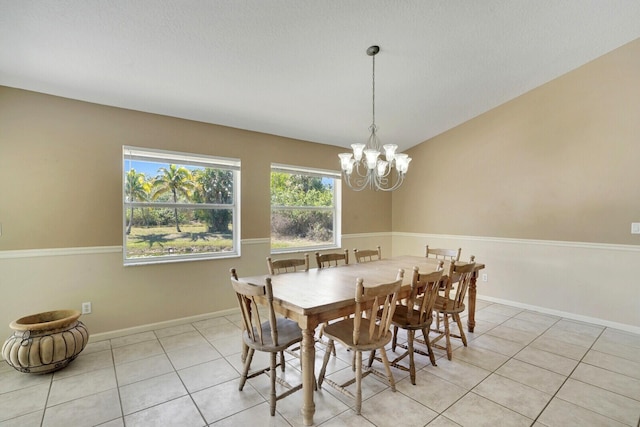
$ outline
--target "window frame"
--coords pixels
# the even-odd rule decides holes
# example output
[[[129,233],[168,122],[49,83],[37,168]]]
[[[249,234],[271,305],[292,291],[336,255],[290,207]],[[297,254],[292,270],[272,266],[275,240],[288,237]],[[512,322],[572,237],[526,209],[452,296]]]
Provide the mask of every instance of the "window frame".
[[[298,166],[275,163],[271,163],[270,172],[270,182],[271,180],[271,173],[278,172],[324,178],[329,178],[333,179],[333,207],[303,206],[279,206],[275,207],[276,210],[331,210],[333,213],[333,244],[321,245],[284,248],[280,248],[274,249],[272,245],[271,224],[270,219],[270,254],[300,253],[340,248],[341,247],[342,197],[341,198],[342,190],[341,172],[338,171]],[[270,213],[270,218],[274,210],[274,206],[271,203],[271,188],[269,185]]]
[[[122,208],[123,266],[128,266],[158,264],[231,258],[241,256],[240,225],[241,214],[240,209],[240,195],[241,163],[240,159],[222,157],[149,148],[122,145]],[[131,258],[127,257],[127,209],[134,208],[207,209],[230,209],[232,213],[232,241],[233,247],[231,251],[174,255],[172,254]],[[233,195],[231,204],[170,202],[133,202],[127,201],[126,187],[128,170],[132,170],[130,162],[127,169],[127,163],[135,160],[159,163],[168,165],[191,166],[216,169],[228,170],[232,172],[233,179],[232,190]]]

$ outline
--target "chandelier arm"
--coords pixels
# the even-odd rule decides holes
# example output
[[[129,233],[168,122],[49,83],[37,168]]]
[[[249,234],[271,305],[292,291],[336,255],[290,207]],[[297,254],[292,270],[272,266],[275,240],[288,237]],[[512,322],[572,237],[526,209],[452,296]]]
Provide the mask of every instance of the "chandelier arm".
[[[359,178],[358,177],[354,178],[354,183],[350,182],[352,177],[353,176],[347,175],[343,171],[343,181],[347,183],[348,187],[357,192],[362,191],[366,189],[374,189],[373,184],[370,176],[366,176]]]
[[[400,187],[402,184],[404,179],[404,175],[398,173],[396,177],[396,180],[392,186],[388,187],[386,186],[389,181],[389,179],[384,177],[381,179],[376,181],[381,185],[377,185],[377,190],[386,192],[393,191]]]
[[[354,168],[355,173],[358,177],[363,178],[367,178],[369,175],[369,170],[365,165],[363,162],[357,162]],[[361,171],[364,170],[364,173]]]
[[[368,189],[374,189],[377,191],[381,191],[386,192],[393,191],[400,187],[403,183],[405,174],[397,172],[396,176],[396,180],[392,186],[386,187],[389,181],[389,178],[383,177],[379,179],[375,174],[365,175],[366,176],[359,175],[355,177],[352,175],[348,175],[343,172],[343,180],[351,190],[359,192]]]

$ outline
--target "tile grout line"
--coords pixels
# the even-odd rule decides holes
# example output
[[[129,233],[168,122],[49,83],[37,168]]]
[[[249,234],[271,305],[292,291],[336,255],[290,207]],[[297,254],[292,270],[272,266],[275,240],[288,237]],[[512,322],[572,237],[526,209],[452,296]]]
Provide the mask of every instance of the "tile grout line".
[[[593,346],[602,335],[607,328],[603,328],[603,329],[594,340],[587,350],[582,356],[576,365],[566,377],[562,384],[558,388],[551,398],[545,405],[540,412],[536,418],[535,417],[534,423],[538,422],[538,420],[553,400],[557,395],[562,388],[571,377],[571,376],[580,365],[583,361],[585,357],[588,353],[593,347]],[[592,411],[588,408],[584,408],[586,409],[598,414],[596,411]],[[560,398],[558,398],[558,399],[565,400]],[[607,418],[612,418],[607,416]]]
[[[533,342],[533,339],[530,343],[525,345],[525,347],[513,355],[508,357],[508,359],[495,369],[491,371],[491,373],[484,378],[477,384],[470,389],[466,391],[463,395],[442,411],[439,415],[449,419],[444,413],[445,412],[466,396],[473,392],[476,387],[483,382],[490,376],[493,374],[500,375],[495,372],[512,359],[532,342]],[[526,416],[516,411],[490,399],[488,399],[483,396],[479,395],[479,396],[484,398],[510,411],[520,415],[526,418]],[[502,325],[516,316],[527,310],[523,310],[519,312],[500,323],[495,326],[494,328]],[[475,366],[481,369],[485,369],[468,362],[464,361],[462,362],[467,363],[473,366]],[[549,329],[554,325],[550,325],[545,331]],[[482,335],[486,334],[491,330],[489,330]],[[496,354],[498,352],[492,351]],[[456,421],[450,420],[454,423]],[[472,339],[469,343],[473,342]],[[541,334],[538,334],[538,338]],[[558,322],[556,321],[554,324]],[[488,307],[491,305],[487,306]],[[501,337],[496,337],[499,338]],[[445,357],[447,356],[442,356]]]
[[[558,397],[558,393],[576,371],[581,365],[588,365],[614,373],[621,375],[621,376],[633,378],[623,373],[610,370],[605,367],[586,362],[587,355],[592,351],[602,351],[593,349],[598,343],[599,340],[604,338],[608,330],[616,330],[612,328],[604,327],[597,334],[589,346],[579,359],[576,364],[566,376],[562,382],[551,396],[544,406],[533,421],[533,423],[540,423],[539,419],[544,412],[549,406],[553,400],[557,398],[563,401],[566,401]],[[463,396],[458,399],[441,412],[435,411],[437,415],[431,422],[441,416],[447,419],[450,419],[443,414],[450,408],[471,392],[473,392],[484,380],[511,360],[520,360],[515,358],[530,346],[537,339],[556,326],[562,321],[575,322],[573,319],[567,319],[560,317],[548,326],[531,341],[522,348],[512,355],[508,357],[506,361],[501,364],[496,368],[491,370],[490,374],[463,394]],[[208,425],[200,407],[196,404],[191,392],[187,388],[184,382],[180,376],[173,361],[169,357],[166,346],[160,342],[160,338],[156,332],[158,331],[153,331],[154,336],[160,345],[165,356],[168,360],[173,371],[179,378],[188,395],[189,395],[192,402],[196,407],[203,420],[205,421],[205,425]],[[111,340],[109,340],[109,350],[115,378],[119,401],[121,418],[124,425],[126,424],[124,417],[122,402],[122,397],[120,393],[120,387],[117,375],[114,350],[117,349],[111,346]],[[50,376],[48,383],[48,389],[43,412],[40,418],[40,427],[44,426],[44,420],[47,412],[48,406],[47,406],[52,396],[52,388],[54,381],[55,373]],[[221,352],[219,356],[233,367],[236,367],[230,360],[231,357],[238,356],[239,353],[235,353],[231,355],[224,356]],[[522,310],[500,323],[497,323],[492,329],[503,324],[512,319],[515,319],[521,313],[529,311],[530,310]],[[623,396],[627,397],[629,396],[594,385],[580,380],[574,379],[576,381]],[[208,344],[215,348],[212,342],[207,339],[203,334],[201,330],[196,327],[193,323],[191,323],[198,335],[204,338]],[[589,410],[595,414],[613,420],[610,415],[602,414],[580,405],[576,406]],[[349,411],[349,408],[344,411],[335,415],[327,420],[323,421],[324,422],[337,417]],[[430,409],[429,407],[421,402],[410,397],[401,392],[401,394]],[[579,330],[569,330],[564,331],[567,333],[581,334]],[[490,330],[476,336],[473,341],[469,339],[470,343],[482,336],[487,334]],[[251,408],[245,408],[243,410],[225,417],[226,418],[236,415]],[[280,415],[285,422],[289,425],[292,423],[279,412]],[[502,405],[497,404],[507,409],[516,413],[520,413],[518,411]],[[137,412],[150,408],[145,408],[135,412]],[[429,367],[426,364],[422,369]],[[640,427],[640,418],[637,424]],[[151,407],[162,405],[160,403]],[[227,319],[231,323],[235,323],[228,319]],[[607,355],[611,353],[603,352]],[[521,361],[525,363],[529,363],[523,360]],[[579,323],[588,323],[586,322],[576,322]],[[180,333],[176,333],[175,335],[180,335]],[[175,400],[176,399],[171,399],[168,401]],[[118,418],[114,418],[111,422]],[[615,356],[615,353],[610,355]],[[444,355],[440,357],[443,359]],[[470,364],[475,366],[472,362]],[[500,352],[494,352],[498,354]],[[536,364],[531,366],[537,366]],[[235,380],[229,380],[230,382]],[[466,363],[470,363],[465,361],[464,361]],[[217,422],[221,420],[216,420]],[[443,380],[448,382],[447,380]],[[520,383],[525,385],[524,383]],[[261,403],[257,405],[263,404]],[[545,369],[545,368],[539,367]]]
[[[476,386],[475,386],[468,390],[459,398],[454,401],[447,407],[441,412],[440,411],[439,416],[442,416],[448,419],[449,419],[444,413],[452,407],[458,402],[470,393],[477,385],[476,383]],[[509,320],[515,316],[512,316],[508,318],[499,323],[495,324],[494,328],[502,325]],[[439,377],[439,378],[452,384],[457,385],[449,381]],[[495,303],[492,303],[482,309],[485,309],[489,307]],[[446,353],[440,358],[447,358]],[[513,356],[506,360],[503,364],[510,360]],[[468,344],[469,343],[473,342],[473,340],[468,340]],[[480,335],[480,336],[485,334],[490,331],[486,331],[485,333]],[[485,380],[489,375],[488,376],[484,378],[481,382]],[[518,314],[520,313],[526,310],[521,310],[523,311],[518,312]],[[495,370],[491,372],[492,373],[496,372],[495,371]],[[473,366],[477,366],[472,364],[471,364]],[[438,418],[437,416],[434,420]],[[495,369],[499,369],[499,366],[498,368]],[[450,421],[454,422],[453,420]],[[464,362],[467,363],[469,362]],[[485,368],[480,368],[483,369]]]
[[[109,343],[111,358],[113,365],[114,377],[116,384],[116,391],[118,396],[118,400],[120,407],[120,412],[122,421],[124,426],[126,427],[126,423],[124,413],[122,398],[120,391],[120,386],[118,380],[114,351],[111,340],[109,340]]]
[[[49,383],[49,387],[47,393],[47,397],[46,397],[44,406],[43,411],[40,422],[40,426],[43,427],[44,425],[44,420],[48,406],[47,405],[50,397],[53,384],[53,374],[51,374],[51,377]]]
[[[525,345],[522,349],[517,352],[492,372],[492,374],[495,374],[536,390],[535,388],[528,385],[504,376],[496,372],[499,369],[507,363],[512,359],[519,360],[514,358],[531,345],[534,341],[540,337],[554,326],[564,319],[559,317],[556,321],[551,324],[542,332],[538,334],[536,338],[535,338]],[[533,418],[531,425],[534,426],[538,418],[544,411],[555,395],[555,393],[540,411],[534,420]],[[527,418],[524,414],[521,414],[513,409],[507,407],[501,404],[490,399],[487,399],[492,402],[497,404],[505,408],[521,415]],[[477,384],[468,392],[470,392],[485,380]],[[521,362],[526,363],[529,365],[539,367],[523,361]],[[550,372],[554,372],[544,368],[540,367],[538,368],[544,369]],[[529,310],[522,310],[519,314]],[[508,320],[515,318],[516,314],[509,319]],[[565,378],[565,382],[568,377]],[[561,385],[559,388],[563,386]]]

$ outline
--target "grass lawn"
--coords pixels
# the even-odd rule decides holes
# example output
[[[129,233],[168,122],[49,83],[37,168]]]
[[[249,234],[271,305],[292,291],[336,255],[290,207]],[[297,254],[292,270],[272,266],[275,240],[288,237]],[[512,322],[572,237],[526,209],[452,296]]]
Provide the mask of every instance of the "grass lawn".
[[[232,233],[214,233],[208,232],[206,226],[201,224],[180,224],[181,233],[177,231],[175,225],[150,227],[132,227],[131,231],[127,238],[127,257],[159,256],[173,254],[181,254],[204,253],[228,251],[233,248]]]
[[[127,258],[204,253],[221,252],[233,250],[232,233],[212,233],[207,231],[206,224],[180,224],[181,233],[177,231],[175,225],[148,227],[132,227],[131,231],[127,238]],[[315,240],[283,236],[276,238],[272,238],[272,249],[282,249],[292,247],[312,247],[329,243]]]

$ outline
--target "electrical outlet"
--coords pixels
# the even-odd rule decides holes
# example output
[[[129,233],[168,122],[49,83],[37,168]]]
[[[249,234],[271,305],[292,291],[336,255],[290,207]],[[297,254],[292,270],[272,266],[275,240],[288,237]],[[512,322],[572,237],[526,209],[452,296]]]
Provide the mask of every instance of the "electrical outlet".
[[[640,223],[632,223],[631,226],[631,233],[634,234],[640,234]]]
[[[91,302],[83,302],[82,305],[82,314],[91,314],[92,310]]]
[[[482,273],[482,280],[483,282],[487,282],[488,280],[488,274],[484,273],[483,275]]]

